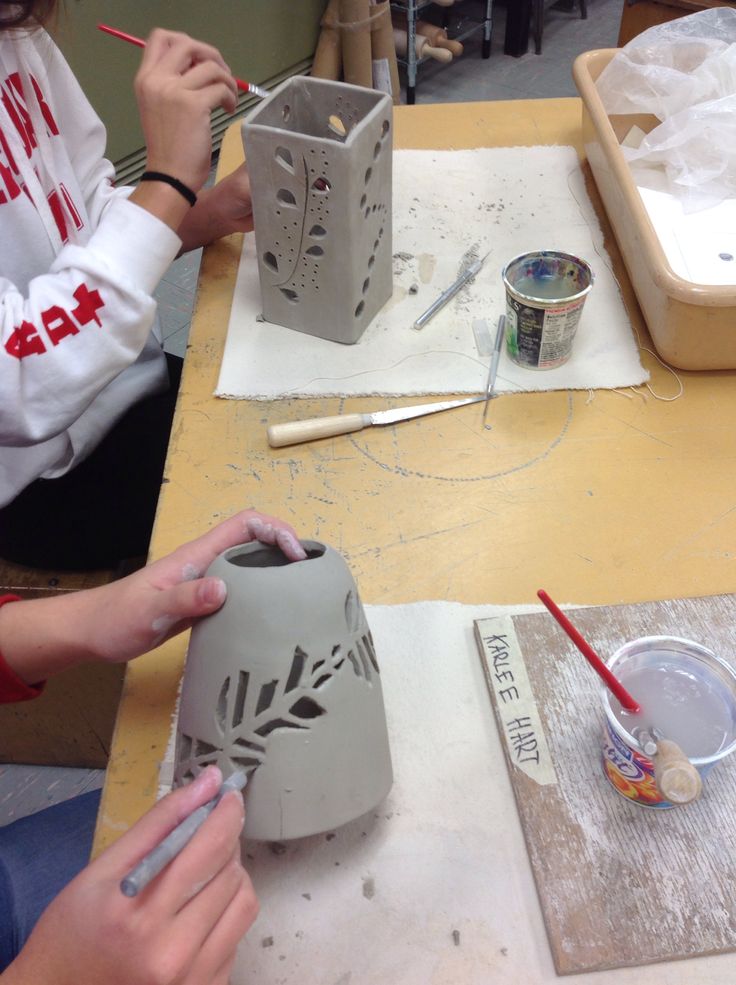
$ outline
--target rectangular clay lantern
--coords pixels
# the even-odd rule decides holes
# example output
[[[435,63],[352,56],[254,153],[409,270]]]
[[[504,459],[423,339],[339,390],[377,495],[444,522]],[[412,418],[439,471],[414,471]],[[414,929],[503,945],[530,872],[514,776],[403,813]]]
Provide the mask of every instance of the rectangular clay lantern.
[[[266,321],[329,340],[349,344],[356,343],[369,323],[392,294],[392,104],[389,95],[376,90],[298,75],[283,85],[243,122],[242,133],[251,184],[263,316]]]

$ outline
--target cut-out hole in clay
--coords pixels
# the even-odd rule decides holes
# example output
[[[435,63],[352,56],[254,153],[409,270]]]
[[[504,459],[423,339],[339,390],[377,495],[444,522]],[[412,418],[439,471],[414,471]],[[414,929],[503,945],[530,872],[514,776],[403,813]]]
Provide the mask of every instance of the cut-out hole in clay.
[[[318,717],[324,714],[325,710],[312,699],[306,696],[301,696],[290,709],[290,713],[301,719],[310,719]]]
[[[285,687],[285,692],[287,693],[295,689],[299,685],[307,659],[307,655],[301,648],[296,646],[291,666]]]
[[[361,638],[365,648],[376,672],[380,674],[380,672],[376,657],[375,650],[371,634],[369,633]]]
[[[372,268],[375,262],[375,255],[371,255],[368,261],[368,268]]]
[[[276,161],[286,170],[293,175],[294,173],[293,159],[290,151],[286,148],[280,146],[276,148],[275,155]]]
[[[227,698],[230,682],[230,677],[225,679],[220,692],[216,709],[216,721],[221,731],[226,727]]]
[[[326,236],[326,230],[322,226],[318,225],[313,225],[309,232],[309,235],[314,238],[320,238]]]
[[[307,726],[302,726],[286,720],[284,719],[275,719],[256,729],[256,733],[263,737],[267,737],[275,730],[279,728],[296,729],[303,729]]]
[[[232,722],[233,726],[238,726],[242,723],[249,678],[248,672],[239,671]]]
[[[276,273],[278,272],[278,262],[274,254],[269,251],[263,254],[263,263],[271,270]]]
[[[282,188],[277,191],[276,198],[282,205],[290,207],[297,207],[296,199],[293,193],[287,189]]]
[[[265,745],[260,744],[248,741],[239,737],[233,741],[232,745],[239,750],[250,751],[261,753],[265,752]]]
[[[216,747],[201,740],[197,739],[194,743],[194,756],[197,757],[214,754],[218,751]]]
[[[271,707],[279,680],[275,679],[261,686],[255,711],[255,715],[257,716]]]
[[[317,689],[321,688],[326,682],[332,678],[332,674],[324,674],[316,680],[315,685],[314,683],[314,688]]]
[[[381,151],[381,146],[380,142],[377,142],[374,147],[373,158],[374,156],[374,161],[377,159]]]
[[[355,310],[355,318],[360,317],[364,309],[365,305],[365,301],[361,301],[358,305]]]
[[[367,201],[367,197],[366,194],[363,194],[360,200],[360,205],[361,211],[365,206]]]
[[[284,288],[280,288],[282,294],[292,303],[296,304],[300,300],[296,292],[290,289]]]
[[[342,119],[338,115],[334,114],[329,117],[328,123],[328,127],[334,134],[343,139],[347,136],[347,129]]]
[[[312,189],[318,193],[325,194],[331,190],[331,185],[327,178],[319,177],[312,183]]]
[[[388,134],[390,127],[389,121],[388,120],[384,120],[382,126],[382,137],[384,137]]]
[[[366,681],[370,682],[372,675],[372,670],[369,658],[367,653],[364,649],[360,639],[356,643],[360,659],[362,664],[364,676]]]
[[[365,294],[368,290],[370,283],[370,278],[366,278],[363,284],[362,289],[362,293]]]
[[[322,247],[315,245],[310,247],[306,250],[306,254],[313,256],[324,256],[324,251]]]
[[[365,209],[365,213],[364,214],[365,218],[368,218],[370,216],[371,210],[369,206],[368,205]]]
[[[372,168],[370,167],[366,170],[364,179],[366,185],[368,183],[372,175]]]
[[[245,757],[231,757],[231,762],[236,766],[238,766],[246,770],[253,769],[261,765],[262,761],[258,759]]]
[[[290,118],[291,114],[291,108],[289,104],[285,104],[282,109],[282,118],[284,122],[288,122]]]

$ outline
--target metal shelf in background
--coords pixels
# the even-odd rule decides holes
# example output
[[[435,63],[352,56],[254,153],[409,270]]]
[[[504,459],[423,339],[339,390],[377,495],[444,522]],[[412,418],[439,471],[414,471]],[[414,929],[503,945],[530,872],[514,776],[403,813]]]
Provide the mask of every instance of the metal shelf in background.
[[[398,59],[406,68],[406,88],[407,104],[412,105],[416,102],[417,68],[428,59],[418,59],[416,52],[416,27],[419,11],[434,4],[429,0],[404,0],[404,2],[392,2],[391,7],[405,14],[407,23],[407,52],[406,59]],[[486,0],[484,16],[456,34],[451,35],[453,40],[462,41],[478,31],[483,30],[482,57],[488,59],[491,53],[492,12],[493,0]],[[445,12],[445,18],[449,17],[449,11],[461,6],[467,0],[456,0],[452,6],[440,8]]]

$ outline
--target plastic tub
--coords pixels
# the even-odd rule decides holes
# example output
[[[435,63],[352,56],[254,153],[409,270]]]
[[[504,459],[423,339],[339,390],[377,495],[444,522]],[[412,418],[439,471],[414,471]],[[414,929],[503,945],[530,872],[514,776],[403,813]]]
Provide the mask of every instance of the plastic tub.
[[[671,268],[633,180],[619,145],[634,124],[648,132],[659,122],[651,115],[607,116],[594,82],[619,49],[602,49],[582,53],[573,64],[573,77],[583,102],[582,130],[587,157],[655,347],[664,360],[683,370],[736,369],[736,287],[697,284],[679,277]]]

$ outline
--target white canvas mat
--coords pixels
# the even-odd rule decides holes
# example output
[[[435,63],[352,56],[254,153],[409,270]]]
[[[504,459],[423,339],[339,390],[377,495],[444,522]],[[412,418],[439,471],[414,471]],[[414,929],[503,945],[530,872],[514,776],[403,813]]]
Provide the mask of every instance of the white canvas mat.
[[[556,249],[583,257],[595,271],[595,285],[587,298],[571,359],[564,367],[542,372],[524,371],[503,354],[496,388],[501,391],[620,387],[640,384],[650,377],[641,364],[629,321],[603,245],[602,232],[584,186],[584,179],[573,147],[549,147],[480,149],[460,151],[395,151],[393,175],[393,219],[394,294],[355,345],[339,345],[260,320],[261,302],[253,233],[245,236],[216,396],[255,399],[302,396],[408,395],[480,392],[485,386],[489,359],[479,355],[472,327],[474,319],[486,319],[493,337],[498,316],[506,310],[501,270],[516,254],[539,249]],[[480,274],[419,332],[411,324],[457,277],[465,257],[490,253]]]
[[[474,606],[439,601],[390,606],[366,606],[381,672],[394,769],[394,787],[385,802],[372,814],[329,833],[282,844],[244,843],[243,856],[261,902],[261,915],[241,944],[231,979],[232,985],[431,985],[558,985],[503,753],[473,631],[474,619],[541,610],[541,606]],[[718,985],[736,980],[736,954],[570,976],[575,985]],[[171,762],[163,764],[162,779],[171,775]]]

